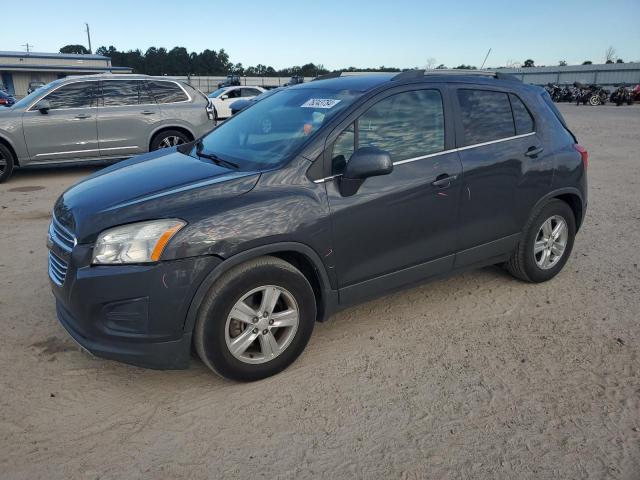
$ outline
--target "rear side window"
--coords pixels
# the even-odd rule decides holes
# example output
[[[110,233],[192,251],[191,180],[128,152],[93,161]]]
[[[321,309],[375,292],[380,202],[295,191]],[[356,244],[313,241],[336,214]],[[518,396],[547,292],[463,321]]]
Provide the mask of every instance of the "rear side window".
[[[514,122],[507,93],[480,90],[460,89],[457,93],[461,111],[465,145],[472,145],[510,137],[515,135]]]
[[[251,88],[242,88],[241,91],[241,96],[244,97],[253,97],[259,95],[261,92],[259,90]]]
[[[509,94],[509,96],[511,103],[516,130],[516,134],[520,135],[532,132],[534,131],[534,121],[530,113],[522,101],[515,94]]]
[[[139,105],[140,88],[143,82],[139,81],[107,80],[102,82],[103,96],[103,106],[116,106]]]
[[[168,81],[156,80],[150,80],[147,84],[152,94],[158,103],[163,103],[163,104],[180,102],[189,100],[187,96],[180,86],[176,83]]]
[[[61,87],[51,93],[43,98],[50,102],[52,110],[58,109],[79,108],[88,108],[94,106],[94,88],[98,82],[74,82]]]

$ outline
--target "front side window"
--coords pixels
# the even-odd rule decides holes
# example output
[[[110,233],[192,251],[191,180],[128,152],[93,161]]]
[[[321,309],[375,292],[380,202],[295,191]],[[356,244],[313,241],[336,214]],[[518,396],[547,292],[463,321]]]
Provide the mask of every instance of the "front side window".
[[[241,94],[241,89],[237,88],[239,89],[231,89],[227,91],[224,95],[226,95],[228,99],[231,99],[240,98]]]
[[[75,82],[63,86],[52,92],[42,99],[49,101],[52,110],[74,108],[89,108],[94,106],[94,98],[93,91],[97,82]]]
[[[514,120],[517,134],[520,135],[532,132],[534,131],[534,121],[530,113],[519,97],[513,94],[509,94],[510,97]]]
[[[515,135],[514,123],[508,96],[506,93],[482,90],[460,89],[457,93],[460,106],[464,135],[464,145],[472,145],[510,137]]]
[[[241,91],[241,96],[244,97],[253,97],[259,95],[261,92],[259,90],[251,88],[242,88]]]
[[[139,88],[142,82],[138,81],[107,80],[102,82],[103,96],[103,106],[115,106],[138,105],[139,101]]]
[[[442,98],[438,90],[417,90],[395,94],[380,101],[359,117],[355,123],[340,134],[334,143],[332,153],[332,170],[334,174],[341,172],[355,149],[363,147],[375,147],[387,151],[394,162],[427,155],[443,151],[445,146],[444,117]]]
[[[147,80],[147,85],[156,102],[164,104],[169,103],[175,103],[189,100],[187,96],[180,86],[175,82],[159,80]]]

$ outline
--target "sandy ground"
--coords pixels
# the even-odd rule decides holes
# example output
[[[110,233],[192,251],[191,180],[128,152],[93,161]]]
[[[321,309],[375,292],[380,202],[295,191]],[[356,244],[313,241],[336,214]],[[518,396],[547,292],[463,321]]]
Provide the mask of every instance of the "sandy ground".
[[[95,169],[89,168],[22,171],[0,189],[0,479],[117,478],[489,478],[591,478],[640,479],[640,107],[561,107],[568,121],[590,153],[590,210],[569,262],[559,277],[545,284],[531,285],[516,281],[497,268],[488,268],[405,291],[344,311],[316,329],[307,350],[290,369],[272,378],[251,384],[230,383],[213,375],[197,360],[189,370],[166,372],[145,370],[91,357],[78,349],[56,320],[46,270],[45,236],[53,201],[66,187]]]

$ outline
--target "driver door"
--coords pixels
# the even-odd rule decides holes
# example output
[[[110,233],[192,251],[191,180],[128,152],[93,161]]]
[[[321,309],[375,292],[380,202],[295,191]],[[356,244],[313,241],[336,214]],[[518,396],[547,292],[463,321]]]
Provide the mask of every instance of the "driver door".
[[[54,90],[41,99],[49,102],[51,107],[46,113],[42,113],[33,106],[23,114],[23,127],[27,148],[32,161],[36,162],[76,160],[99,157],[97,133],[97,110],[95,90],[99,82],[80,81],[66,84]]]
[[[328,147],[324,158],[332,163],[332,178],[326,184],[333,228],[333,245],[341,302],[353,303],[389,290],[449,271],[454,261],[460,190],[461,163],[453,147],[453,131],[449,115],[445,116],[445,92],[438,88],[408,89],[404,87],[378,100],[342,131]],[[394,166],[391,174],[367,178],[354,195],[344,196],[340,188],[340,176],[355,148],[373,146],[390,153]],[[447,177],[452,180],[434,185],[435,181]]]

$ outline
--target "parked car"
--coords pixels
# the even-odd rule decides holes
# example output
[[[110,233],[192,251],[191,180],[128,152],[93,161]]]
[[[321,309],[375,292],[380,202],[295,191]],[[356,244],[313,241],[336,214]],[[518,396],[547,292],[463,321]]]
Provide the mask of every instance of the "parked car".
[[[104,74],[100,75],[69,77],[55,81],[33,92],[0,113],[0,182],[10,177],[14,166],[100,160],[115,160],[145,152],[174,146],[194,140],[214,128],[213,110],[205,95],[186,83],[161,77]]]
[[[11,95],[3,91],[0,91],[0,107],[10,107],[14,105],[16,101],[14,97]]]
[[[304,77],[302,76],[292,76],[288,82],[284,84],[285,88],[287,86],[291,86],[299,84],[304,83]]]
[[[240,99],[249,100],[266,91],[264,88],[256,86],[230,86],[226,87],[223,87],[216,90],[208,95],[214,109],[214,116],[216,120],[226,119],[232,115],[230,107],[231,104]]]
[[[28,86],[27,94],[29,94],[40,88],[41,88],[46,85],[45,84],[44,82],[37,81],[33,81],[29,83],[29,88]]]
[[[220,88],[230,86],[240,86],[241,84],[239,75],[228,75],[225,81],[223,82],[218,83],[218,88]]]
[[[242,98],[234,102],[229,106],[232,116],[244,109],[266,98],[283,89],[285,87],[279,87],[274,89],[268,90],[254,97],[250,98]]]
[[[49,272],[59,320],[73,338],[95,355],[153,368],[187,368],[192,345],[206,366],[226,378],[253,381],[276,373],[290,365],[304,349],[316,324],[342,308],[419,282],[487,265],[502,264],[518,279],[535,283],[550,280],[562,270],[570,255],[587,207],[587,152],[577,141],[545,90],[501,74],[485,72],[439,73],[412,71],[395,74],[338,77],[290,87],[262,101],[220,125],[196,142],[135,157],[97,172],[64,192],[55,203],[49,234]],[[266,118],[272,127],[262,129]]]

